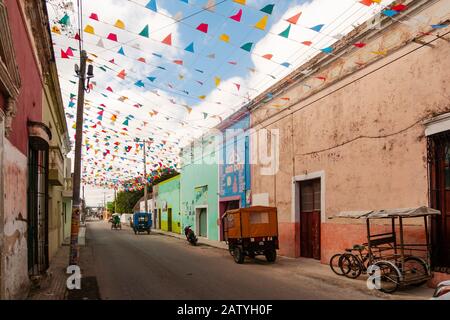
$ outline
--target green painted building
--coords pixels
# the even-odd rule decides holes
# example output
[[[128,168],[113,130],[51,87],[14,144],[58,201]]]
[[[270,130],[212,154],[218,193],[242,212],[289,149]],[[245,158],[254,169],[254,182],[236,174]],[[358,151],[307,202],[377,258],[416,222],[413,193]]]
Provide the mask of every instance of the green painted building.
[[[214,143],[213,138],[202,137],[190,145],[182,149],[181,154],[181,170],[180,187],[182,222],[182,229],[189,224],[198,236],[207,238],[213,240],[219,240],[218,227],[218,171],[217,156]]]
[[[173,177],[158,184],[158,195],[156,199],[156,204],[158,219],[160,222],[160,228],[165,231],[170,231],[176,233],[182,233],[181,223],[180,200],[180,175],[176,175],[178,176]]]

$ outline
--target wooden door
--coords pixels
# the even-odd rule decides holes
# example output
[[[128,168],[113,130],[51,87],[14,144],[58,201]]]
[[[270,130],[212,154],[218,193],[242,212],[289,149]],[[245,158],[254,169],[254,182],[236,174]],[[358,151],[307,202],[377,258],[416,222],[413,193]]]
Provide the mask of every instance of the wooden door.
[[[433,207],[441,211],[441,215],[432,218],[432,266],[438,269],[443,268],[450,269],[450,133],[442,133],[432,137],[430,141],[430,147],[432,148],[431,175],[431,201]]]
[[[300,182],[300,256],[305,257],[312,258],[320,260],[320,242],[321,210],[320,205],[321,201],[320,197],[321,185],[320,179],[313,179]]]
[[[168,224],[168,231],[170,231],[171,233],[172,229],[172,208],[168,208],[168,214],[167,212],[168,216],[167,222]]]

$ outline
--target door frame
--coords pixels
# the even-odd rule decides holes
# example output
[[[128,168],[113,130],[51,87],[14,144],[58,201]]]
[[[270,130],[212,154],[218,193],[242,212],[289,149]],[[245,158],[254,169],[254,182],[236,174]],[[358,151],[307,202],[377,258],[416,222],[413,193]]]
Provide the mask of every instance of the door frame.
[[[297,226],[301,223],[300,214],[300,182],[308,180],[320,179],[321,208],[320,217],[320,230],[322,224],[326,222],[325,198],[326,192],[326,175],[324,170],[322,170],[301,175],[297,175],[292,178],[292,190],[291,213],[291,220],[296,226],[295,233],[296,233],[295,239],[300,239],[300,234],[301,230]],[[296,256],[300,256],[300,245],[295,244],[296,252]],[[321,250],[321,256],[322,254],[322,246],[320,246]],[[321,231],[321,237],[323,235]]]
[[[201,210],[199,209],[206,209],[206,218],[207,216],[206,225],[206,237],[201,237],[202,238],[208,238],[209,236],[209,230],[208,211],[208,205],[199,205],[194,207],[195,211],[195,217],[196,231],[199,237],[200,237],[200,213]]]

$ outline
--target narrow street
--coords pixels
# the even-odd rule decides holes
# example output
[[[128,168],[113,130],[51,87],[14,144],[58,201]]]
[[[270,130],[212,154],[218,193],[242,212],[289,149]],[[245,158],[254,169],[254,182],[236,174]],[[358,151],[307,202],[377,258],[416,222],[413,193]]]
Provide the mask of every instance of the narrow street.
[[[247,259],[243,265],[236,264],[226,251],[204,245],[194,247],[182,240],[155,233],[135,235],[128,227],[118,231],[110,229],[110,224],[102,221],[92,221],[88,223],[87,238],[88,244],[93,250],[95,273],[96,273],[102,299],[272,299],[374,299],[374,296],[364,294],[349,288],[343,288],[313,280],[287,272],[283,266],[296,261],[291,259],[279,258],[275,264],[268,264],[262,256],[257,260]]]

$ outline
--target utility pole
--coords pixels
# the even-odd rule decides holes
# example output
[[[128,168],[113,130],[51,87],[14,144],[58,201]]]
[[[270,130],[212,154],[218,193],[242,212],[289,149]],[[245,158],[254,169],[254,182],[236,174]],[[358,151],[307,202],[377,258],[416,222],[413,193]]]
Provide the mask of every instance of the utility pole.
[[[85,50],[81,50],[80,55],[80,66],[75,65],[75,71],[79,79],[77,103],[76,129],[74,159],[73,190],[73,198],[71,224],[71,237],[70,246],[69,265],[78,265],[79,254],[78,239],[80,220],[81,205],[80,196],[81,164],[82,148],[83,121],[84,95],[86,90],[85,83],[86,78],[88,79],[88,87],[89,85],[89,79],[93,77],[93,69],[92,65],[89,65],[86,77],[86,71],[87,54]]]
[[[114,187],[114,213],[118,212],[117,211],[117,202],[116,191],[116,187]]]
[[[145,212],[148,213],[147,193],[147,184],[146,161],[146,145],[147,141],[145,139],[144,141],[143,150],[144,156],[143,154],[144,164],[144,198],[145,208]]]

